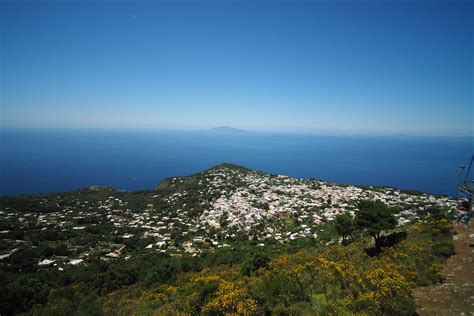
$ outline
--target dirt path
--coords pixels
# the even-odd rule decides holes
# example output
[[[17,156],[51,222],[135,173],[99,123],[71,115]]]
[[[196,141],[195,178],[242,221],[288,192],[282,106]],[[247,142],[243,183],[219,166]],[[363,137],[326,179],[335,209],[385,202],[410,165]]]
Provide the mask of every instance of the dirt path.
[[[413,290],[416,301],[419,306],[418,313],[421,315],[457,315],[474,316],[474,223],[471,222],[470,226],[467,230],[464,226],[460,225],[456,229],[458,233],[454,238],[456,254],[448,259],[444,266],[443,273],[446,278],[444,283],[427,287],[420,287]]]

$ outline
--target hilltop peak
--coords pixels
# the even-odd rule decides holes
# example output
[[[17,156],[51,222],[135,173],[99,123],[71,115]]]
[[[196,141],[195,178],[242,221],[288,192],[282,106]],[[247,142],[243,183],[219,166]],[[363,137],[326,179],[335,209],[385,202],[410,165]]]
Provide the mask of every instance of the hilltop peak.
[[[226,168],[237,170],[248,171],[252,171],[252,170],[246,167],[236,164],[224,162],[210,168],[211,169],[207,169],[210,170]]]

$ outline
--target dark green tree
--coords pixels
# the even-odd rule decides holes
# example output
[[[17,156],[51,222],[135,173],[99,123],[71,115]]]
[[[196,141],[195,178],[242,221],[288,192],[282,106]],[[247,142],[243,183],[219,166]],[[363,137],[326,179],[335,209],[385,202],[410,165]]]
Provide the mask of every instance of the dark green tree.
[[[374,238],[376,252],[379,253],[383,244],[383,236],[381,235],[383,231],[392,229],[396,227],[397,222],[395,215],[400,211],[399,208],[393,207],[389,207],[381,201],[362,200],[358,202],[358,210],[356,213],[355,220],[356,226],[366,233]]]
[[[268,263],[270,260],[265,254],[257,253],[252,253],[248,255],[247,255],[243,262],[242,263],[240,271],[240,275],[245,276],[250,276],[254,274],[259,268],[266,267]]]
[[[350,214],[348,213],[342,213],[344,214],[339,214],[335,217],[334,222],[334,226],[339,236],[340,235],[343,239],[343,245],[348,245],[349,241],[353,241],[354,235],[355,231],[356,233],[356,228],[354,220]]]

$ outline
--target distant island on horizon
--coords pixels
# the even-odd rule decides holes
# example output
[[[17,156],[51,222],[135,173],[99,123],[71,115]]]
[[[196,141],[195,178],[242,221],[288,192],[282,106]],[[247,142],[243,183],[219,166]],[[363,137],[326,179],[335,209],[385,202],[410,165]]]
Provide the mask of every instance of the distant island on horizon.
[[[225,133],[248,133],[249,131],[228,126],[219,126],[217,127],[211,128],[204,131],[214,132]]]

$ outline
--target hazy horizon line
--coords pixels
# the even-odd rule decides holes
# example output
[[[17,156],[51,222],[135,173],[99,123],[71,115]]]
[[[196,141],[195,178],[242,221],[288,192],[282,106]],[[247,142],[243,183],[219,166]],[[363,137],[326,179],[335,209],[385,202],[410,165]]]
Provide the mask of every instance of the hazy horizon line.
[[[474,138],[474,135],[464,134],[448,134],[426,133],[410,133],[383,131],[360,131],[336,130],[309,130],[264,128],[262,129],[243,128],[239,126],[227,125],[218,125],[206,127],[158,127],[144,126],[140,127],[136,126],[119,127],[115,126],[61,126],[57,125],[53,126],[39,125],[4,125],[0,123],[0,129],[35,130],[42,130],[97,131],[144,131],[167,132],[213,132],[217,134],[227,134],[229,133],[216,131],[216,129],[224,127],[227,128],[247,132],[239,135],[252,134],[278,134],[293,135],[324,136],[374,136],[397,137],[415,137],[450,138]]]

